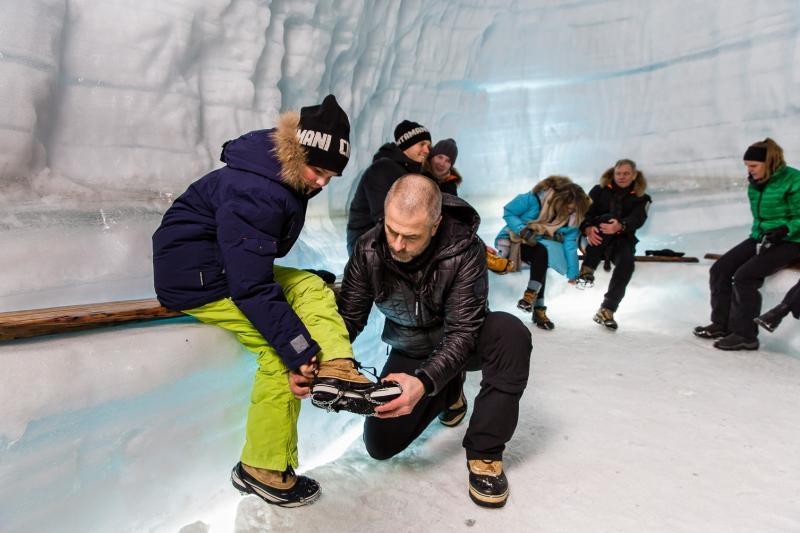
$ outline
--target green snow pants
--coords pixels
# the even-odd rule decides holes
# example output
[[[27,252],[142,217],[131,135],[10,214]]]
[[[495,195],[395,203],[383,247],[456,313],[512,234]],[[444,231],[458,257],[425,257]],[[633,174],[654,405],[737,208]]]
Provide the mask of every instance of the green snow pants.
[[[253,385],[246,427],[246,440],[241,457],[241,462],[252,467],[283,471],[289,466],[298,467],[297,434],[297,422],[300,410],[300,402],[290,391],[288,379],[289,370],[274,350],[229,297],[184,312],[203,322],[216,325],[232,332],[245,347],[256,354],[258,366]],[[287,301],[322,349],[317,356],[318,362],[342,358],[354,358],[345,323],[338,313],[334,293],[318,276],[309,272],[286,267],[274,266],[274,279],[282,288]]]

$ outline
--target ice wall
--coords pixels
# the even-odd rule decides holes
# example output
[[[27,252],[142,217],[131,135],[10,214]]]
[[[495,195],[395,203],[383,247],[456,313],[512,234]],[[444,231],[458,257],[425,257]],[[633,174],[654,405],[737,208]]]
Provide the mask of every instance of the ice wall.
[[[642,244],[674,245],[694,255],[732,245],[714,232],[746,224],[740,157],[745,145],[768,134],[778,140],[795,166],[800,153],[797,57],[800,4],[794,1],[658,2],[654,0],[401,1],[161,0],[29,0],[0,0],[0,293],[0,310],[152,296],[149,238],[164,209],[195,178],[216,166],[221,143],[247,130],[271,126],[280,111],[316,102],[333,91],[352,119],[353,159],[344,176],[312,203],[312,217],[287,264],[324,266],[338,272],[344,263],[341,215],[353,184],[399,120],[409,118],[429,126],[435,138],[455,137],[461,147],[457,166],[467,178],[460,192],[484,215],[483,235],[490,241],[499,224],[500,205],[544,175],[556,172],[571,175],[586,186],[619,156],[637,159],[658,192]],[[72,528],[110,531],[124,517],[124,530],[145,530],[217,497],[221,481],[238,449],[253,362],[221,330],[182,323],[82,334],[0,346],[0,482],[0,525],[18,530]],[[321,423],[305,414],[303,463],[325,460],[322,443],[332,434],[352,437],[353,420]],[[367,360],[379,358],[375,321],[357,349]],[[771,304],[793,280],[785,276],[780,287],[766,288]],[[796,350],[795,336],[784,351]]]
[[[691,178],[682,185],[702,185],[704,179],[741,177],[740,156],[747,143],[769,134],[784,145],[791,160],[800,148],[800,135],[794,127],[800,105],[796,64],[800,5],[793,1],[662,2],[626,0],[485,2],[417,0],[378,2],[351,0],[338,2],[229,0],[120,0],[99,3],[86,0],[1,0],[0,9],[0,200],[10,208],[31,202],[164,200],[159,208],[197,176],[216,166],[220,143],[244,131],[271,125],[280,110],[317,102],[326,92],[335,92],[353,120],[354,161],[316,210],[341,212],[352,182],[399,120],[407,117],[428,125],[436,138],[452,136],[460,143],[459,165],[467,178],[463,191],[469,197],[505,195],[537,176],[560,171],[590,183],[611,162],[624,155],[636,159],[650,175],[673,185],[676,178]]]

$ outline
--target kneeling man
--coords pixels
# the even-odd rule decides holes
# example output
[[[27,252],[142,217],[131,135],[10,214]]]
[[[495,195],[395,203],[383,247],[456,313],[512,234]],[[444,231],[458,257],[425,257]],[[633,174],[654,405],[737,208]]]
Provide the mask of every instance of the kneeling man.
[[[487,311],[488,284],[485,247],[477,235],[479,216],[469,204],[456,197],[441,194],[435,182],[421,175],[409,174],[393,184],[384,203],[385,221],[361,236],[346,267],[338,305],[352,340],[365,327],[373,301],[386,318],[382,338],[392,349],[380,377],[400,384],[403,392],[399,398],[375,408],[376,416],[365,419],[364,438],[369,455],[377,459],[388,459],[408,447],[437,416],[447,425],[456,425],[467,411],[463,390],[463,371],[482,371],[481,385],[463,442],[469,471],[469,494],[476,504],[487,507],[503,507],[510,491],[501,460],[506,443],[511,439],[517,424],[520,399],[527,383],[532,345],[530,331],[518,318],[507,313]]]

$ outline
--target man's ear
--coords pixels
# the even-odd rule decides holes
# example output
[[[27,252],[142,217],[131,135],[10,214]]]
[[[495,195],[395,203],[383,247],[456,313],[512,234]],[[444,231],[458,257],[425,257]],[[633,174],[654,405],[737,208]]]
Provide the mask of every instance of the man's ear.
[[[442,216],[440,215],[434,225],[431,231],[431,236],[435,235],[441,222],[442,218]]]

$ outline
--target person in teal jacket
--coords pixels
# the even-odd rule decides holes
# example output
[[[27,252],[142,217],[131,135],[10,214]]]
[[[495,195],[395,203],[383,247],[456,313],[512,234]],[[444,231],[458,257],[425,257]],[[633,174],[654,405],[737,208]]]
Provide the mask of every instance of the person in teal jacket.
[[[754,319],[760,315],[762,300],[759,291],[766,277],[779,271],[800,258],[800,171],[790,167],[785,162],[782,148],[771,137],[749,146],[743,157],[749,175],[747,192],[753,218],[749,237],[724,254],[710,269],[711,308],[711,325],[695,327],[694,334],[702,338],[716,339],[714,347],[724,350],[758,350],[758,326]]]
[[[509,257],[514,247],[519,246],[519,258],[531,265],[530,277],[524,293],[517,306],[524,311],[533,313],[533,321],[539,328],[549,330],[554,328],[554,324],[546,315],[545,294],[546,272],[548,267],[565,276],[571,284],[578,278],[578,249],[579,227],[590,205],[590,200],[581,187],[565,176],[551,176],[538,183],[531,191],[519,195],[503,207],[506,225],[496,237],[495,246],[502,257]]]

